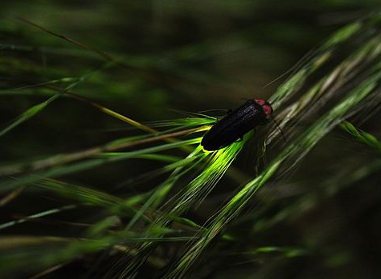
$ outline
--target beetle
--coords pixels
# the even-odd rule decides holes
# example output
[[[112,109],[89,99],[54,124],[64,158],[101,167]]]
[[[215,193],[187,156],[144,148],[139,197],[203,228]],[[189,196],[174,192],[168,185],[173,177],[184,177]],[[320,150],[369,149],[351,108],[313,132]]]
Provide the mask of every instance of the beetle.
[[[201,144],[204,150],[211,151],[217,150],[225,147],[242,138],[245,134],[259,125],[264,125],[270,121],[266,118],[272,114],[273,110],[269,102],[261,99],[254,99],[247,101],[241,106],[231,112],[212,126],[212,127],[202,138]]]

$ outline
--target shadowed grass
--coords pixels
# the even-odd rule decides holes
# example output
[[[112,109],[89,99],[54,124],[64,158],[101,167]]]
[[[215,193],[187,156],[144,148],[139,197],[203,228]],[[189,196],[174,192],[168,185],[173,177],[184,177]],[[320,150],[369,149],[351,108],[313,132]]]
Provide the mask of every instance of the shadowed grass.
[[[14,194],[9,200],[16,199],[20,194],[15,191],[43,194],[53,193],[54,197],[66,205],[45,210],[0,224],[1,231],[33,221],[69,211],[91,209],[93,215],[89,215],[80,223],[74,219],[71,223],[76,229],[74,236],[51,237],[45,236],[7,236],[0,239],[0,271],[6,276],[28,264],[27,274],[31,274],[57,266],[61,268],[71,262],[92,254],[104,268],[100,273],[107,278],[129,278],[144,271],[144,266],[148,264],[159,272],[161,278],[200,278],[197,268],[208,273],[207,268],[200,267],[200,261],[213,260],[210,251],[218,255],[220,246],[240,241],[226,232],[247,213],[250,219],[259,218],[252,212],[245,212],[256,194],[266,186],[280,180],[293,169],[339,124],[357,140],[380,152],[380,144],[375,136],[358,130],[344,120],[359,114],[365,108],[370,110],[380,105],[381,63],[381,15],[374,14],[340,30],[302,61],[290,78],[269,98],[276,112],[276,119],[286,134],[287,142],[282,144],[279,130],[274,128],[274,124],[268,125],[269,134],[263,147],[265,151],[276,146],[276,151],[257,175],[251,174],[250,180],[230,191],[218,207],[201,222],[186,215],[204,205],[205,201],[211,194],[254,133],[247,134],[243,140],[215,152],[205,152],[200,145],[201,133],[214,124],[215,118],[201,115],[161,123],[166,129],[159,131],[96,103],[80,97],[76,98],[110,116],[144,131],[149,135],[121,137],[107,142],[102,145],[59,155],[54,155],[26,162],[4,164],[0,167],[1,193]],[[142,171],[142,177],[147,179],[149,187],[120,193],[111,188],[102,190],[69,182],[74,174],[80,174],[86,171],[97,172],[97,168],[106,167],[111,163],[134,162],[139,159],[164,163],[151,172]],[[357,170],[347,169],[341,173],[323,179],[319,183],[328,187],[324,195],[328,196],[378,171],[381,165],[378,158]],[[61,96],[70,97],[69,91],[79,84],[88,82],[88,78],[98,71],[68,80],[70,84],[47,100],[28,109],[9,125],[0,131],[0,137],[12,132],[14,128],[40,113],[50,104]],[[270,244],[266,246],[246,245],[238,254],[254,257],[276,252],[284,258],[302,257],[313,254],[309,246],[301,247],[292,245],[276,246]],[[248,234],[254,234],[266,230],[285,219],[297,215],[297,211],[302,209],[307,197],[310,207],[316,200],[313,191],[309,195],[305,195],[272,218],[267,218],[261,226],[247,228]],[[100,69],[101,74],[113,65],[108,62]],[[125,186],[133,188],[134,179]],[[105,60],[113,60],[108,55]]]

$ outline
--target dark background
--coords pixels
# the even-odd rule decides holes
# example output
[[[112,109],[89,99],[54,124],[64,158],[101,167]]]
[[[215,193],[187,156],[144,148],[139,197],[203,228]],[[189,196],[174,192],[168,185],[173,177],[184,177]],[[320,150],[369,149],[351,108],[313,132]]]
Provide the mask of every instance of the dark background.
[[[148,123],[182,117],[185,112],[199,112],[216,109],[220,115],[242,103],[242,98],[268,98],[285,79],[289,70],[312,49],[317,48],[330,34],[347,24],[378,9],[378,1],[144,1],[115,1],[8,1],[1,4],[0,37],[0,127],[4,128],[30,107],[43,101],[52,95],[34,91],[33,85],[59,79],[83,76],[103,67],[105,60],[97,54],[65,41],[17,19],[21,17],[36,23],[47,29],[123,60],[126,65],[101,71],[76,87],[72,91],[141,122]],[[354,190],[320,197],[321,193],[314,186],[326,172],[335,172],[342,164],[330,150],[341,150],[344,154],[352,145],[336,139],[323,141],[306,160],[307,164],[300,166],[289,175],[290,179],[281,193],[271,188],[259,198],[263,204],[268,202],[270,210],[263,215],[275,216],[293,201],[294,190],[312,198],[311,208],[307,209],[300,205],[302,213],[258,236],[258,245],[290,245],[301,241],[308,247],[323,247],[328,249],[316,250],[314,255],[298,260],[276,260],[258,257],[256,265],[258,278],[324,278],[371,278],[378,273],[377,267],[380,256],[380,244],[377,226],[380,220],[379,191],[374,191],[378,177],[358,186],[362,191]],[[0,164],[32,159],[42,156],[75,151],[98,145],[119,137],[144,133],[98,111],[87,104],[68,98],[63,98],[49,105],[44,111],[0,138]],[[68,177],[70,181],[103,190],[112,187],[119,191],[128,179],[157,167],[155,162],[137,161],[107,166],[98,171],[89,171]],[[50,198],[30,195],[27,200],[18,200],[3,211],[3,222],[50,208]],[[3,231],[7,235],[29,233],[46,234],[46,230],[53,232],[59,228],[32,224]],[[216,278],[232,278],[237,271],[234,267],[215,274]],[[240,269],[242,278],[249,277],[252,271],[252,265]],[[252,239],[242,232],[242,248]],[[205,216],[198,216],[202,221],[209,217],[205,208]],[[259,225],[248,222],[242,227]],[[331,160],[333,165],[326,166],[327,160]],[[79,218],[68,215],[61,218]],[[280,200],[270,199],[273,194]],[[293,182],[301,184],[294,188]]]

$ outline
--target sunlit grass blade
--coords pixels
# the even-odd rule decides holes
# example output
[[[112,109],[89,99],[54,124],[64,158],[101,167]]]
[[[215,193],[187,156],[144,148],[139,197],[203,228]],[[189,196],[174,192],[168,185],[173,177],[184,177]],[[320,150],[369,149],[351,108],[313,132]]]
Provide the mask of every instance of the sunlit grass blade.
[[[52,158],[55,162],[48,168],[44,166],[43,170],[39,171],[35,170],[32,175],[28,175],[15,178],[2,183],[1,191],[9,190],[22,185],[33,183],[45,178],[53,178],[95,168],[110,163],[139,157],[143,154],[149,154],[179,147],[185,145],[198,143],[199,139],[192,139],[190,140],[162,145],[139,150],[138,151],[124,152],[119,155],[105,158],[85,160],[62,166],[62,162],[67,162],[68,157],[64,155]],[[101,153],[102,149],[97,149],[93,150],[90,150],[92,156],[94,156]],[[74,158],[77,159],[78,154],[81,158],[82,153],[70,155],[70,161]],[[5,171],[9,173],[9,167],[5,167]],[[85,154],[87,158],[89,154]]]
[[[199,145],[190,156],[199,156],[201,160],[191,165],[175,169],[166,181],[159,186],[158,190],[153,193],[152,197],[144,206],[145,210],[154,206],[158,205],[158,201],[164,201],[169,190],[173,188],[176,182],[193,168],[197,167],[199,170],[198,174],[188,185],[172,198],[167,198],[167,202],[159,210],[164,213],[160,217],[155,219],[148,229],[148,231],[159,228],[166,227],[176,219],[171,216],[179,216],[191,207],[200,204],[223,176],[231,164],[242,149],[243,145],[251,135],[247,135],[243,141],[234,143],[226,148],[210,153],[205,153]],[[143,262],[146,257],[154,250],[155,242],[148,242],[141,245],[138,250],[138,255],[128,260],[128,265],[121,268],[120,274],[130,274],[136,272]],[[139,217],[138,214],[130,223],[127,228],[129,230]]]
[[[353,136],[356,140],[367,145],[375,150],[380,154],[381,154],[381,142],[373,135],[364,131],[358,130],[355,126],[350,123],[346,121],[342,123],[339,126]]]
[[[75,208],[75,205],[68,205],[63,207],[49,210],[42,212],[34,214],[35,215],[28,216],[25,218],[20,219],[13,221],[8,222],[6,223],[0,224],[0,230],[2,230],[9,227],[14,226],[18,224],[22,224],[23,223],[31,220],[40,218],[54,214],[59,213],[63,211],[68,210]]]
[[[36,105],[30,108],[24,112],[15,120],[9,125],[5,128],[0,131],[0,137],[4,136],[4,135],[12,130],[32,117],[39,113],[49,104],[55,100],[59,97],[60,97],[60,94],[56,94],[44,102]]]
[[[64,89],[58,93],[49,98],[45,101],[34,106],[28,109],[19,116],[9,125],[5,128],[0,131],[0,137],[1,137],[29,119],[41,112],[49,105],[62,96],[65,91],[69,91],[79,84],[92,76],[101,70],[103,70],[114,65],[110,62],[104,65],[98,70],[92,71],[83,75],[78,78],[70,78],[71,83]]]

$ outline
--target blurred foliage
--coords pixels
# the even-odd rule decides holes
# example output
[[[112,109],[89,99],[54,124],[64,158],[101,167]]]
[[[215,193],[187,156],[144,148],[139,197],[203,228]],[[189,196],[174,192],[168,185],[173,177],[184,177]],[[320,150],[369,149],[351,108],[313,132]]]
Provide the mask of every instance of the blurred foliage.
[[[2,3],[0,29],[0,274],[12,278],[128,278],[128,271],[139,271],[136,278],[179,278],[183,271],[189,278],[379,278],[381,201],[379,164],[379,53],[379,1],[168,1],[42,1],[10,1]],[[216,119],[205,115],[220,116],[246,98],[270,98],[274,105],[274,115],[287,136],[284,142],[274,124],[257,132],[254,140],[247,139],[211,156],[194,147],[202,134],[185,138],[173,133],[213,123]],[[333,32],[364,16],[370,16],[367,21],[352,24],[327,42],[323,43]],[[260,139],[268,134],[266,151]],[[344,119],[350,120],[340,126],[343,130],[333,128]],[[244,142],[245,150],[236,158]],[[361,104],[361,95],[368,101]],[[271,94],[283,83],[275,95]],[[292,68],[303,57],[297,68]]]

